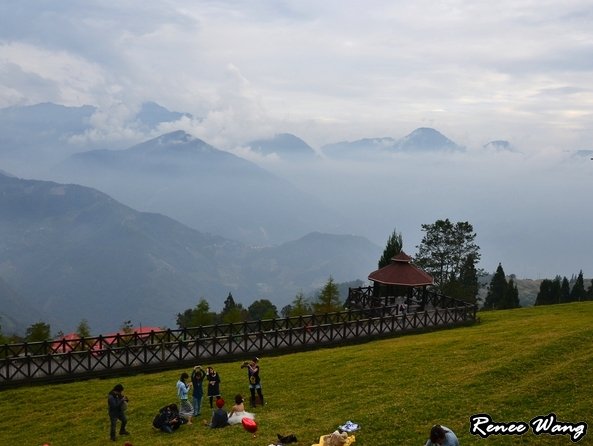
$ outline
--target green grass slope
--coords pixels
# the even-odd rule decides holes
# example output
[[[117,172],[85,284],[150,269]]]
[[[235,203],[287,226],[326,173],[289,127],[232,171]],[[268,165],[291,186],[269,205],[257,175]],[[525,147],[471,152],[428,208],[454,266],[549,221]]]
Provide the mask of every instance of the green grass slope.
[[[276,434],[296,433],[300,445],[309,446],[347,420],[353,420],[363,427],[356,435],[356,445],[423,445],[432,424],[441,423],[456,431],[462,445],[494,444],[499,445],[572,445],[569,435],[534,435],[531,429],[523,436],[492,436],[485,440],[470,433],[470,416],[485,412],[498,422],[522,421],[528,423],[533,418],[554,412],[562,422],[593,422],[592,398],[593,394],[593,302],[552,306],[480,313],[481,322],[473,326],[383,340],[363,344],[274,357],[261,357],[262,381],[267,404],[254,410],[259,424],[257,438],[252,438],[240,425],[212,431],[201,424],[205,417],[171,435],[153,431],[151,421],[158,408],[175,400],[175,384],[182,370],[104,380],[93,380],[61,385],[41,386],[7,390],[0,393],[0,445],[123,445],[126,440],[135,445],[208,445],[214,446],[267,445],[276,441]],[[120,437],[116,443],[109,442],[106,394],[118,381],[123,384],[130,399],[128,414],[131,437]],[[222,392],[229,405],[236,393],[247,394],[246,371],[237,363],[214,364],[222,377]],[[593,444],[591,431],[578,444]]]

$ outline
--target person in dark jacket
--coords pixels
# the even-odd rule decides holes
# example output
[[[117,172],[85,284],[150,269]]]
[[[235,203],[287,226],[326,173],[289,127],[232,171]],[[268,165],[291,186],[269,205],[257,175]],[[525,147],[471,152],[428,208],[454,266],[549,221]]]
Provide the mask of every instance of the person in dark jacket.
[[[208,394],[210,407],[212,410],[215,397],[217,400],[221,398],[220,385],[221,380],[219,374],[215,371],[213,367],[209,366],[207,369],[206,379],[208,382],[207,392]]]
[[[206,374],[200,365],[194,367],[191,375],[191,379],[193,390],[193,416],[196,417],[201,414],[201,407],[203,396],[203,382]]]
[[[167,433],[171,433],[187,422],[182,416],[180,416],[178,408],[176,404],[170,404],[160,409],[158,414],[155,417],[153,421],[153,426],[158,429],[162,431]]]
[[[129,435],[126,429],[127,419],[125,412],[127,407],[128,399],[123,393],[124,387],[120,384],[116,384],[108,395],[108,412],[110,420],[110,437],[112,441],[116,441],[116,428],[117,420],[121,420],[121,424],[119,432],[120,435]]]
[[[259,362],[259,357],[255,357],[249,362],[244,362],[241,366],[241,368],[248,368],[248,375],[250,395],[250,403],[251,407],[256,407],[256,393],[257,391],[262,407],[264,404],[264,397],[262,391],[261,379],[259,375],[260,371]]]
[[[225,402],[222,398],[216,399],[216,405],[217,409],[213,413],[211,421],[208,426],[212,428],[220,428],[228,426],[228,415],[224,407]]]

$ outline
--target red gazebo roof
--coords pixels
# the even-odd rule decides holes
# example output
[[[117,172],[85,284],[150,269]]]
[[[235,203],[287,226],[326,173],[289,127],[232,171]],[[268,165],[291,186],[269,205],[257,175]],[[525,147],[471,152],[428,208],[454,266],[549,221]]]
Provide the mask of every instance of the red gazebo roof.
[[[367,278],[371,281],[387,285],[397,285],[413,287],[433,285],[435,280],[428,274],[418,267],[411,263],[411,258],[402,251],[392,258],[390,264],[371,273]]]

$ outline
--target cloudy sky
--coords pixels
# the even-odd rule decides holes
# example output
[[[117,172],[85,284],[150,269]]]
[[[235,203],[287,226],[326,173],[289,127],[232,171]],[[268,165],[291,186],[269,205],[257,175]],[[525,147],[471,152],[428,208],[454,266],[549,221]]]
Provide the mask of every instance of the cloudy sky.
[[[356,202],[364,206],[357,223],[361,233],[381,245],[395,225],[402,231],[410,253],[421,239],[420,225],[441,218],[472,221],[483,249],[483,267],[492,272],[501,261],[506,272],[533,278],[576,274],[581,268],[592,277],[593,211],[591,200],[593,162],[586,157],[571,161],[570,152],[593,148],[593,2],[589,0],[360,0],[191,0],[51,1],[1,1],[0,6],[0,107],[52,102],[68,105],[92,104],[101,108],[94,122],[103,136],[128,135],[125,122],[144,101],[154,101],[168,108],[204,118],[183,123],[187,130],[217,147],[231,149],[246,141],[283,132],[294,133],[318,150],[324,144],[367,137],[402,137],[418,127],[433,127],[469,150],[464,154],[443,158],[394,159],[390,165],[332,165],[333,181],[329,182],[323,162],[306,173],[284,171],[309,191],[344,209]],[[483,145],[492,140],[508,140],[518,151],[505,154],[480,153]]]
[[[229,146],[256,137],[283,131],[295,133],[315,147],[332,142],[375,136],[401,137],[420,126],[434,127],[464,146],[478,147],[493,139],[506,139],[524,150],[593,148],[593,4],[590,0],[412,1],[350,0],[150,1],[4,1],[0,5],[0,107],[49,101],[70,105],[94,104],[119,116],[143,101],[153,100],[171,109],[207,118],[197,131],[214,143]]]

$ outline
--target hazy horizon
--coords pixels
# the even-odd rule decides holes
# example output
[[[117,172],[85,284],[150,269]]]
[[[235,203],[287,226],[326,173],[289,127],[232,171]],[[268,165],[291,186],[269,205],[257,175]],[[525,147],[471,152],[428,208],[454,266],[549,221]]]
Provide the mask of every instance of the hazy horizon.
[[[492,272],[500,261],[507,273],[530,278],[578,274],[592,275],[593,215],[589,197],[593,186],[593,163],[589,157],[572,156],[579,150],[593,150],[593,28],[593,4],[586,0],[541,3],[533,0],[492,2],[366,1],[196,1],[170,0],[159,2],[25,2],[0,4],[0,108],[49,102],[71,106],[96,105],[87,130],[64,140],[64,147],[76,152],[90,148],[122,148],[179,128],[221,149],[243,156],[288,180],[348,217],[338,223],[342,231],[365,236],[382,247],[394,227],[403,234],[406,251],[413,255],[421,238],[420,225],[442,218],[473,223],[482,251],[482,267]],[[307,165],[256,155],[243,146],[246,142],[280,133],[293,133],[318,150],[325,144],[377,137],[401,138],[420,126],[434,128],[468,150],[452,154],[393,154],[354,161],[321,159]],[[192,114],[149,130],[139,128],[132,118],[146,101],[154,101],[172,111]],[[493,140],[509,141],[514,151],[489,150],[483,146]]]

